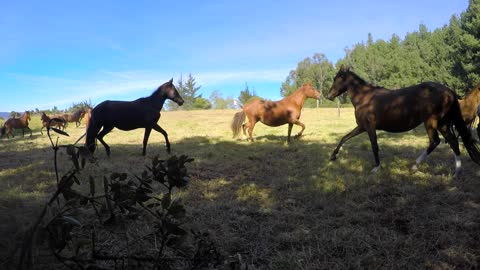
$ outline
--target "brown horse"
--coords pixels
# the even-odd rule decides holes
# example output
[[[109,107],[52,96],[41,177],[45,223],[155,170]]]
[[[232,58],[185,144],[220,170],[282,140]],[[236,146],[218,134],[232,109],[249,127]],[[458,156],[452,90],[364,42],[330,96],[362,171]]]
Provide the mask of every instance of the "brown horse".
[[[473,124],[480,113],[480,84],[474,88],[467,93],[463,99],[459,100],[459,104],[462,112],[462,116],[467,125],[472,128]],[[480,120],[477,128],[477,132],[480,139]]]
[[[50,123],[50,122],[51,118],[44,113],[46,112],[42,112],[41,118],[42,124],[41,133],[43,136],[43,129],[49,126],[49,122],[50,124],[50,127],[55,127],[55,126],[62,129],[65,129],[65,122],[57,121],[55,121],[55,120]],[[62,119],[64,118],[59,118]]]
[[[32,136],[32,131],[28,126],[31,119],[29,111],[25,111],[23,115],[19,118],[11,118],[6,121],[3,125],[0,132],[2,136],[6,134],[8,139],[10,133],[14,138],[13,130],[21,128],[22,130],[22,135],[24,138],[24,130],[26,129],[30,130],[30,136]]]
[[[343,137],[333,152],[330,159],[335,160],[341,146],[348,140],[364,132],[368,132],[375,160],[375,166],[371,172],[376,172],[380,166],[376,130],[382,130],[390,132],[402,132],[410,130],[424,123],[430,142],[428,147],[417,160],[412,169],[416,169],[418,164],[437,147],[440,142],[438,131],[443,135],[455,154],[456,167],[455,176],[457,176],[461,168],[459,144],[453,133],[453,125],[457,129],[472,160],[480,166],[480,151],[471,136],[463,119],[456,94],[446,86],[432,82],[428,82],[395,90],[389,90],[369,84],[347,68],[342,67],[336,76],[327,98],[331,100],[347,91],[355,110],[355,115],[357,126],[349,133]]]
[[[82,108],[73,113],[66,113],[61,115],[61,118],[65,119],[68,125],[69,122],[74,122],[76,123],[76,127],[78,127],[81,125],[81,121],[85,114],[85,110]]]
[[[309,98],[319,99],[321,96],[320,92],[313,87],[311,83],[306,83],[289,96],[279,101],[268,101],[257,99],[251,101],[244,105],[242,111],[235,114],[232,121],[231,126],[234,138],[238,136],[240,132],[241,127],[244,135],[247,136],[246,129],[248,129],[249,139],[253,142],[254,140],[252,136],[254,126],[259,121],[266,125],[275,127],[288,124],[288,133],[287,142],[290,142],[291,131],[294,124],[301,126],[301,130],[295,137],[300,137],[305,129],[305,125],[299,121],[301,110],[306,99]],[[244,124],[245,118],[248,118],[248,123]]]
[[[88,108],[88,109],[85,113],[84,117],[83,118],[86,128],[87,130],[88,128],[88,126],[90,121],[92,110],[92,108]]]

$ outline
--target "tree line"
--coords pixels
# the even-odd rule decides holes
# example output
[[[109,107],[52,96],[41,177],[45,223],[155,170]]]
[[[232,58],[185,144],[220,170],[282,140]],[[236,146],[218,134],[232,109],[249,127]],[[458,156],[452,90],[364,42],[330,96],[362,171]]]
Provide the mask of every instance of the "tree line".
[[[350,66],[359,75],[372,84],[392,89],[404,87],[426,81],[434,81],[442,83],[456,91],[459,95],[463,95],[480,83],[480,0],[470,0],[467,9],[458,16],[453,15],[447,25],[430,31],[424,24],[420,24],[418,30],[407,34],[402,39],[394,33],[389,40],[375,39],[368,33],[367,41],[345,48],[345,56],[337,61],[335,65],[322,54],[316,54],[299,62],[295,70],[290,71],[280,90],[281,96],[287,96],[307,81],[312,82],[317,89],[326,95],[336,73],[336,69],[342,65]],[[342,97],[340,102],[347,102],[346,97]],[[307,106],[313,106],[310,102]]]

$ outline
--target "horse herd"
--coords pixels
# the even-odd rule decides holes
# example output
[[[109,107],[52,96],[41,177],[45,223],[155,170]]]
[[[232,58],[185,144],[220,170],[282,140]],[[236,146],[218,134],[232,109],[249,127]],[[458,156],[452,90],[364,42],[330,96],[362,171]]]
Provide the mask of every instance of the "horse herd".
[[[391,132],[403,132],[411,130],[423,123],[429,138],[429,145],[412,166],[414,170],[440,143],[439,132],[454,151],[455,159],[455,177],[459,172],[461,167],[458,137],[462,138],[463,143],[471,159],[480,166],[480,150],[470,131],[475,121],[480,115],[480,84],[469,92],[463,99],[459,98],[453,90],[439,83],[427,82],[404,88],[390,90],[369,84],[347,67],[341,67],[326,98],[331,100],[340,95],[347,93],[354,107],[357,126],[342,138],[332,153],[330,160],[335,160],[342,145],[350,139],[366,131],[370,140],[375,163],[372,173],[380,168],[376,130]],[[146,155],[146,147],[152,129],[164,135],[168,154],[171,151],[167,132],[157,124],[165,100],[170,99],[181,106],[184,102],[174,85],[172,79],[157,88],[150,96],[131,101],[104,101],[88,111],[80,110],[70,115],[50,116],[66,120],[60,122],[52,121],[51,124],[64,129],[64,122],[76,122],[78,127],[83,116],[88,121],[85,145],[92,154],[95,150],[97,138],[110,156],[110,147],[102,138],[114,128],[126,131],[145,127],[142,155]],[[231,126],[234,138],[238,136],[241,129],[245,137],[253,142],[253,130],[256,123],[261,122],[269,126],[278,126],[288,124],[288,132],[287,141],[290,142],[291,132],[293,125],[298,125],[303,129],[294,137],[301,137],[306,125],[299,121],[303,104],[307,98],[320,99],[322,94],[307,82],[289,96],[279,101],[253,100],[244,105],[241,111],[234,115]],[[14,128],[27,128],[30,115],[27,111],[21,118],[7,119],[2,128],[2,135],[11,134]],[[50,122],[50,117],[43,113],[41,117],[44,129]],[[480,138],[480,122],[477,128],[477,132]]]
[[[74,122],[78,128],[81,124],[82,119],[84,119],[87,127],[90,116],[91,109],[86,110],[82,108],[72,113],[68,113],[58,114],[47,116],[45,112],[42,112],[41,116],[42,126],[40,130],[43,136],[43,129],[47,127],[47,126],[56,127],[64,130],[69,122]],[[26,111],[18,118],[11,118],[6,121],[1,128],[1,134],[2,138],[5,134],[8,139],[10,135],[14,138],[13,129],[22,129],[22,133],[23,137],[26,129],[30,131],[30,136],[32,136],[32,131],[29,127],[29,121],[31,121],[31,111]]]

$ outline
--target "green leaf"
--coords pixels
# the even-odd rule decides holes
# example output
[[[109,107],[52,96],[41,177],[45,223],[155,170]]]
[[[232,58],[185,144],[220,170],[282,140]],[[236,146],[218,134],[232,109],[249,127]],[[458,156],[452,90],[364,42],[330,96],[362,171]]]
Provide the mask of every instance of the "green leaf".
[[[69,134],[61,130],[56,128],[51,127],[49,128],[59,134],[67,136],[69,136]]]
[[[168,209],[171,203],[171,194],[169,193],[165,193],[161,201],[162,203],[162,208],[166,210]]]
[[[186,214],[186,211],[183,205],[178,201],[173,201],[171,204],[171,205],[168,210],[168,214],[169,214],[175,218],[178,219],[184,218]]]

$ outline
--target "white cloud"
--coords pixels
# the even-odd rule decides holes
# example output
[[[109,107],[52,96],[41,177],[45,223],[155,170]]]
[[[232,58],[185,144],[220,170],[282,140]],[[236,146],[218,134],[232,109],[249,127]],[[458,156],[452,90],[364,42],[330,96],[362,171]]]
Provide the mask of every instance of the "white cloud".
[[[185,76],[189,74],[168,74],[163,72],[147,70],[135,70],[133,71],[100,71],[82,78],[72,78],[30,75],[16,74],[10,74],[22,87],[18,91],[27,98],[23,102],[31,104],[17,104],[13,106],[20,106],[23,108],[11,108],[13,109],[34,108],[47,109],[56,106],[60,108],[64,108],[69,106],[73,103],[85,100],[91,100],[94,104],[106,99],[119,99],[126,96],[133,96],[133,94],[138,97],[147,96],[152,92],[160,85],[173,77],[175,82],[181,75]],[[224,83],[240,83],[256,81],[263,82],[279,82],[283,81],[289,70],[285,69],[279,69],[277,70],[237,71],[221,71],[191,72],[198,83],[204,87],[214,86]]]

